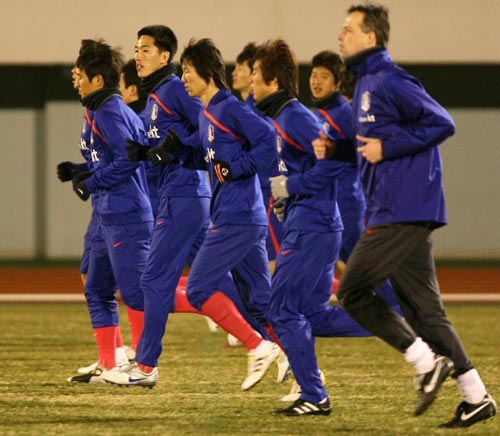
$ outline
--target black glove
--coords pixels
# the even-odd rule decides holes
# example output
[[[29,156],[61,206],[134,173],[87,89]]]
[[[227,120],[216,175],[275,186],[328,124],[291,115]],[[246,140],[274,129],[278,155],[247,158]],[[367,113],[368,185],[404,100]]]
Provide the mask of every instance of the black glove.
[[[169,133],[162,144],[159,146],[151,148],[147,151],[147,158],[154,164],[158,166],[164,165],[168,163],[172,160],[172,154],[177,150],[183,145],[180,139],[175,132],[171,129],[169,129]]]
[[[62,162],[57,165],[57,175],[60,181],[62,182],[66,182],[72,180],[75,175],[80,172],[76,164],[66,161],[67,162]]]
[[[230,181],[234,178],[233,177],[229,162],[224,161],[220,160],[215,160],[213,161],[214,165],[214,171],[220,183],[225,183]]]
[[[88,200],[91,194],[85,182],[86,179],[92,176],[93,172],[81,172],[75,176],[72,180],[73,186],[74,191],[81,200],[86,201]]]
[[[126,140],[127,144],[125,148],[129,159],[129,160],[133,162],[143,161],[147,160],[147,152],[149,148],[131,139]]]

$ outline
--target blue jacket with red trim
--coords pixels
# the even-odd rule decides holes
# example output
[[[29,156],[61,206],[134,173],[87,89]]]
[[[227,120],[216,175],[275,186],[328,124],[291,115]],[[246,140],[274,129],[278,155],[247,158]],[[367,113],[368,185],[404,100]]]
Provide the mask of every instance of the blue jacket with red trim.
[[[107,98],[95,112],[90,137],[90,151],[93,174],[90,178],[86,179],[86,184],[91,193],[98,193],[95,207],[105,225],[129,224],[152,221],[153,219],[144,169],[142,164],[131,162],[128,158],[125,148],[127,137],[139,142],[144,142],[145,136],[142,121],[123,101],[121,97],[115,94]]]
[[[355,148],[355,137],[352,120],[352,107],[346,99],[339,93],[333,95],[326,105],[320,105],[313,111],[330,138],[334,141],[348,141],[351,147]],[[337,177],[337,202],[340,210],[341,216],[347,216],[348,211],[354,209],[361,211],[365,210],[366,204],[359,176],[358,168],[356,164],[346,164],[342,172]]]
[[[376,164],[371,164],[359,154],[358,159],[359,169],[367,203],[368,226],[404,222],[427,221],[434,222],[438,225],[444,225],[447,221],[442,175],[442,164],[439,145],[456,131],[454,122],[445,109],[429,96],[419,81],[395,64],[386,50],[377,49],[364,52],[348,67],[357,73],[357,82],[353,99],[353,113],[356,135],[380,139],[383,144],[383,161]],[[364,144],[358,141],[358,147]]]
[[[336,178],[345,168],[346,163],[332,160],[316,160],[311,142],[317,138],[322,128],[317,119],[299,100],[294,99],[285,105],[275,118],[274,123],[277,133],[278,149],[282,163],[282,167],[288,175],[287,189],[290,195],[288,199],[284,224],[285,230],[304,230],[318,232],[342,231],[343,227],[336,199],[337,195]]]
[[[149,94],[144,119],[149,145],[154,146],[161,145],[168,134],[169,129],[173,129],[185,145],[199,147],[198,120],[200,112],[203,108],[200,100],[189,96],[182,81],[173,73],[160,82]],[[162,167],[159,190],[160,197],[168,196],[183,197],[210,197],[210,188],[205,172],[185,168],[179,160],[174,160]]]
[[[203,149],[184,148],[183,152],[190,152],[191,159],[186,159],[187,164],[208,169],[212,188],[211,219],[215,226],[225,224],[248,225],[269,225],[257,173],[273,173],[272,166],[277,164],[275,140],[272,127],[252,110],[248,105],[238,99],[227,90],[222,89],[214,96],[206,109],[199,114],[199,133]],[[215,161],[224,161],[230,164],[233,180],[221,184],[214,170]]]

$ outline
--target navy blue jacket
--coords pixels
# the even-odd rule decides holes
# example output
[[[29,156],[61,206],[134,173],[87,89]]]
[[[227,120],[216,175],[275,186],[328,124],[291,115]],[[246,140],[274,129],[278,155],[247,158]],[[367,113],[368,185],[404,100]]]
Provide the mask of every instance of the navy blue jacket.
[[[161,145],[171,129],[175,131],[185,145],[199,146],[198,123],[199,114],[203,107],[200,100],[189,96],[182,81],[173,73],[158,84],[149,94],[145,111],[144,121],[147,133],[149,145],[154,146]],[[185,168],[179,160],[174,160],[162,167],[159,189],[159,194],[161,198],[165,196],[184,197],[210,197],[210,189],[205,172]]]
[[[142,164],[131,162],[128,158],[125,148],[127,137],[139,142],[145,142],[145,136],[142,121],[123,101],[120,95],[111,95],[95,110],[90,137],[90,152],[92,164],[93,175],[86,180],[86,184],[91,193],[98,193],[95,208],[102,218],[103,224],[108,225],[141,223],[153,220],[145,173]]]
[[[430,97],[418,80],[393,63],[388,51],[380,50],[369,54],[360,61],[349,66],[357,75],[357,82],[353,99],[353,115],[356,134],[367,137],[382,139],[384,160],[376,164],[371,164],[359,154],[358,165],[367,203],[368,226],[405,222],[425,221],[443,225],[447,222],[442,176],[442,161],[438,145],[455,133],[455,126],[451,117],[443,107]],[[358,140],[358,146],[363,145]]]

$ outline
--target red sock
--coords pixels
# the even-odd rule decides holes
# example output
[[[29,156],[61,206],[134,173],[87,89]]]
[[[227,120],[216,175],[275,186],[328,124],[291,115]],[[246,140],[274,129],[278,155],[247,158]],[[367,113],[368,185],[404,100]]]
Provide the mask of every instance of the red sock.
[[[178,285],[176,289],[176,299],[175,312],[182,313],[180,312],[189,313],[200,313],[195,307],[191,305],[187,298],[186,291],[187,286],[188,278],[187,276],[182,276],[179,281]]]
[[[208,316],[227,332],[231,334],[241,341],[249,351],[254,349],[259,345],[262,340],[260,336],[243,317],[231,299],[228,298],[224,293],[217,291],[205,303],[202,308],[202,314]]]
[[[337,294],[338,289],[339,287],[339,283],[340,283],[339,279],[334,279],[332,287],[333,294]]]
[[[127,307],[127,311],[130,325],[131,329],[132,339],[132,345],[134,350],[137,350],[141,337],[144,327],[144,311],[137,310]]]
[[[276,333],[271,325],[272,324],[266,324],[265,329],[266,327],[266,330],[274,342],[284,351],[284,349]]]
[[[116,343],[116,347],[119,348],[123,347],[124,344],[122,335],[121,328],[122,327],[118,326],[116,328],[116,339],[115,337]]]
[[[176,297],[175,312],[179,313],[183,312],[186,313],[200,313],[195,307],[191,305],[187,298],[186,291],[179,284],[176,291]]]
[[[95,335],[97,343],[99,355],[99,364],[105,369],[113,369],[116,365],[115,351],[116,345],[115,339],[116,337],[116,326],[110,326],[104,327],[94,328]]]
[[[140,370],[144,373],[149,374],[153,371],[155,367],[153,366],[146,365],[141,363],[137,362],[137,364]]]

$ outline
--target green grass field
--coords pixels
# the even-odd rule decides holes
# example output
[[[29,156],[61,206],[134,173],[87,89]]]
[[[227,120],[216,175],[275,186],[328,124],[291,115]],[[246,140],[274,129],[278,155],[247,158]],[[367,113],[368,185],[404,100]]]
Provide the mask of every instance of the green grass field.
[[[225,348],[226,341],[224,332],[209,334],[204,318],[195,315],[175,314],[170,318],[160,365],[160,382],[153,390],[134,387],[124,388],[108,385],[71,385],[65,380],[74,373],[77,367],[96,361],[96,347],[85,304],[0,304],[0,358],[3,363],[0,381],[0,435],[183,435],[187,434],[206,435],[423,435],[456,434],[500,435],[500,418],[463,430],[438,430],[437,425],[451,418],[461,398],[454,380],[447,381],[434,405],[422,417],[412,417],[416,396],[412,381],[413,371],[400,354],[375,338],[351,339],[318,339],[317,350],[320,365],[326,376],[333,407],[330,417],[285,418],[272,416],[273,410],[285,406],[278,399],[289,390],[289,385],[275,383],[276,368],[272,368],[264,380],[249,392],[240,392],[240,385],[246,373],[246,358],[244,349]],[[500,304],[448,304],[447,309],[489,391],[496,399],[500,400]],[[129,339],[129,329],[124,326],[125,339]]]

